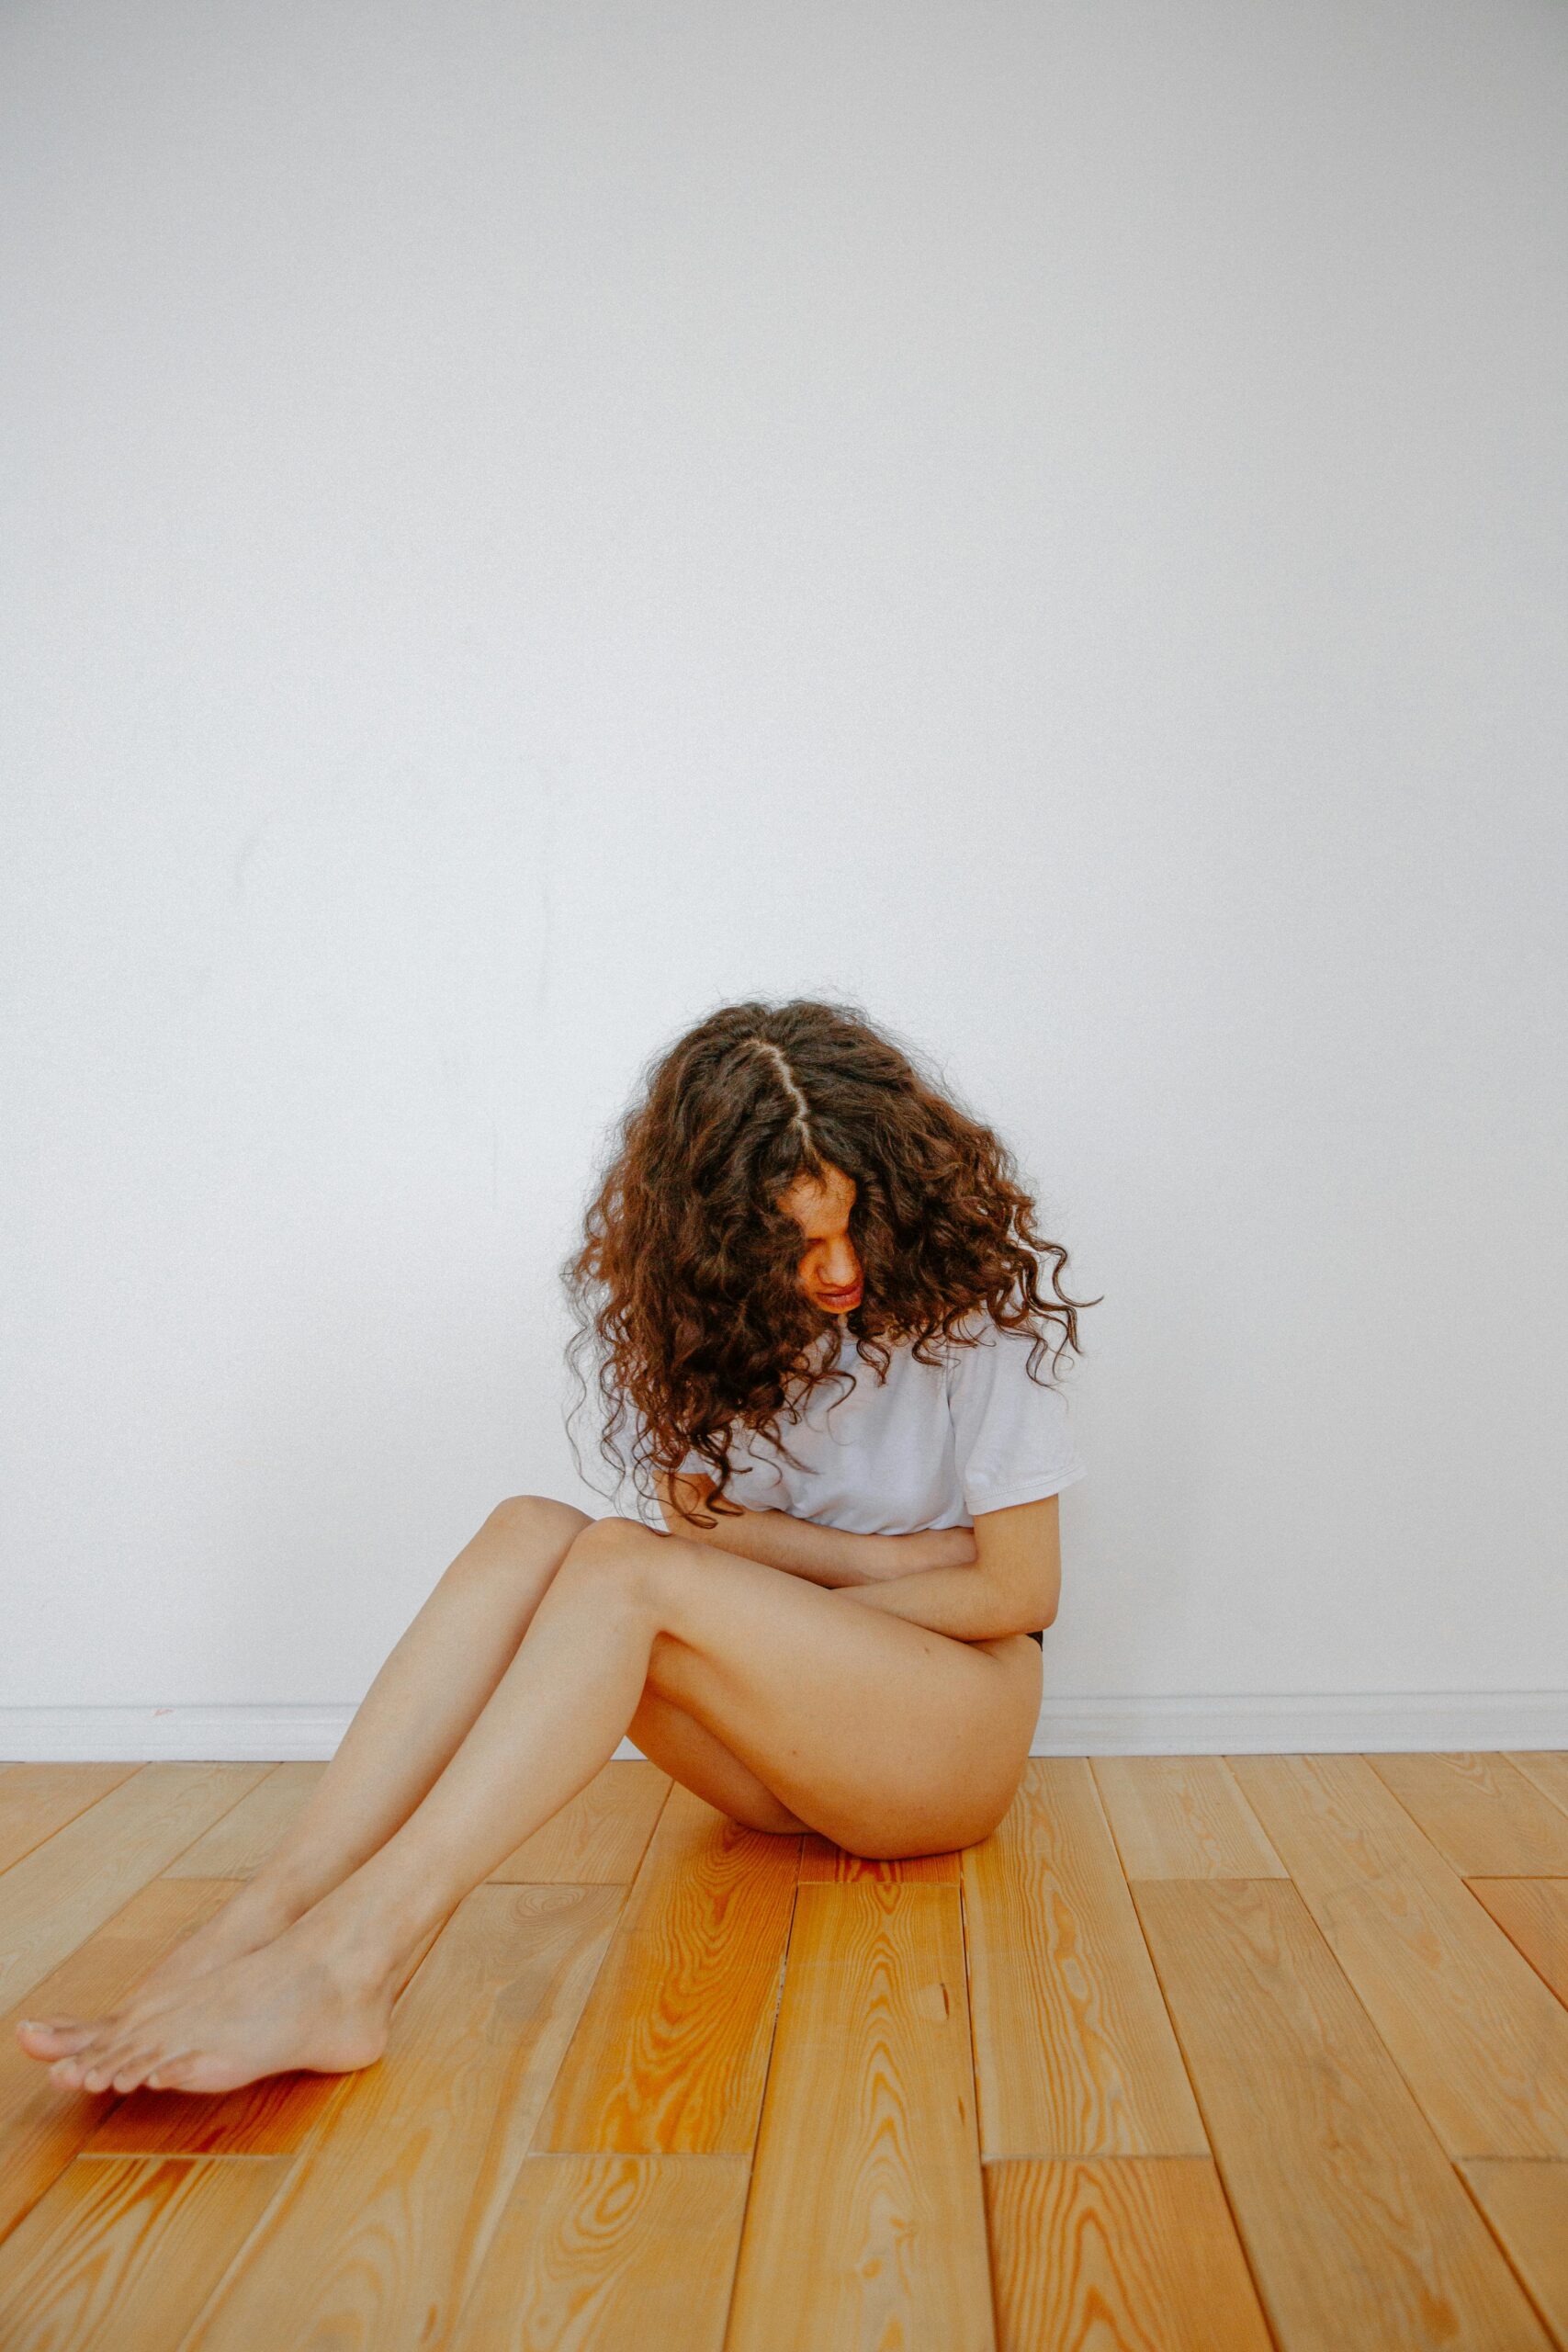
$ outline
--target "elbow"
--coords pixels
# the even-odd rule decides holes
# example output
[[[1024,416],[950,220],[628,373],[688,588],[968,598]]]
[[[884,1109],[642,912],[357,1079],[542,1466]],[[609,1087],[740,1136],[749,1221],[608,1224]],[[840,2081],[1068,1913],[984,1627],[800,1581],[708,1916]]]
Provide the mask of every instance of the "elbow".
[[[1056,1613],[1056,1596],[1052,1593],[1043,1593],[1037,1589],[1021,1590],[1016,1586],[1008,1592],[997,1594],[988,1614],[996,1621],[987,1630],[990,1639],[1022,1632],[1045,1631],[1054,1623]]]

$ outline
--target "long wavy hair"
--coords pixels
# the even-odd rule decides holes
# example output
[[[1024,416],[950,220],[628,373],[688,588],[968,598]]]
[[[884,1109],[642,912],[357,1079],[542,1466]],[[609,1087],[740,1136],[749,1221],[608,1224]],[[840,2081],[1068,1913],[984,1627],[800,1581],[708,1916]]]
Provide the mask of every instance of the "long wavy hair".
[[[582,1241],[560,1270],[576,1326],[567,1354],[583,1402],[582,1354],[591,1350],[604,1414],[599,1450],[620,1481],[629,1467],[637,1495],[653,1501],[656,1474],[672,1474],[694,1453],[716,1481],[711,1503],[731,1512],[729,1441],[737,1426],[756,1434],[791,1462],[780,1423],[795,1421],[813,1390],[836,1375],[823,1342],[833,1320],[805,1295],[797,1271],[807,1244],[780,1199],[797,1179],[841,1170],[856,1185],[848,1230],[865,1273],[862,1303],[846,1319],[860,1355],[885,1381],[894,1343],[910,1341],[920,1363],[938,1363],[935,1347],[976,1344],[984,1327],[959,1329],[980,1309],[999,1327],[1035,1334],[1027,1370],[1035,1376],[1051,1326],[1065,1329],[1051,1361],[1077,1347],[1077,1312],[1102,1300],[1072,1301],[1057,1280],[1068,1252],[1035,1229],[1035,1207],[1006,1145],[856,1006],[801,999],[722,1005],[649,1062],[586,1210]]]

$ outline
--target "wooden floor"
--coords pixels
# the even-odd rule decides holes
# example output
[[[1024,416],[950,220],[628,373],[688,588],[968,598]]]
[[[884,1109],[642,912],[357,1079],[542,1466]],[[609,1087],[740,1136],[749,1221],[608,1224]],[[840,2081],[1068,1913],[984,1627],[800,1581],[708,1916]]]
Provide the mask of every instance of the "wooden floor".
[[[980,1847],[908,1865],[859,1865],[825,1842],[743,1832],[646,1762],[617,1762],[459,1907],[400,2001],[388,2058],[357,2076],[278,2078],[220,2099],[66,2095],[0,2035],[0,2345],[6,2352],[513,2352],[626,2346],[637,2352],[1246,2352],[1568,2346],[1568,1754],[1035,1759],[1002,1830]],[[257,1864],[321,1766],[146,1764],[0,1769],[0,2008],[11,2018],[104,2006]]]

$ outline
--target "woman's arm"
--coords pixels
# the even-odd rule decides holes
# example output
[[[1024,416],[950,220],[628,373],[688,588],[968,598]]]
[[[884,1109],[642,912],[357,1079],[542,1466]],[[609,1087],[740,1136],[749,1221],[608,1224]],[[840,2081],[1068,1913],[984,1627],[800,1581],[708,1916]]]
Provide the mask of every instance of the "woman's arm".
[[[976,1516],[973,1531],[977,1557],[971,1566],[937,1566],[870,1586],[857,1585],[844,1596],[859,1605],[873,1607],[959,1639],[979,1641],[1049,1626],[1056,1612],[1061,1578],[1057,1495]]]
[[[660,1476],[655,1480],[660,1504],[669,1531],[693,1541],[771,1566],[829,1588],[859,1590],[873,1585],[905,1584],[918,1575],[963,1573],[963,1564],[976,1557],[972,1529],[929,1530],[902,1535],[863,1534],[831,1528],[777,1510],[739,1510],[736,1515],[712,1513],[716,1524],[705,1529],[688,1519],[681,1502],[705,1502],[714,1483],[705,1476],[688,1476],[671,1481]]]

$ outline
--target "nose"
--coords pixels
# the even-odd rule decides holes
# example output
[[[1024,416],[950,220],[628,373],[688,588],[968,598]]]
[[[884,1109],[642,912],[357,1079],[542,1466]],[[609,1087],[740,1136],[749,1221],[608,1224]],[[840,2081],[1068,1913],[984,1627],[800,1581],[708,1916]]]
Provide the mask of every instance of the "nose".
[[[831,1247],[825,1255],[820,1267],[819,1276],[823,1288],[830,1290],[847,1290],[852,1287],[860,1278],[861,1270],[852,1247],[846,1237]]]

